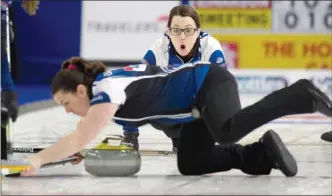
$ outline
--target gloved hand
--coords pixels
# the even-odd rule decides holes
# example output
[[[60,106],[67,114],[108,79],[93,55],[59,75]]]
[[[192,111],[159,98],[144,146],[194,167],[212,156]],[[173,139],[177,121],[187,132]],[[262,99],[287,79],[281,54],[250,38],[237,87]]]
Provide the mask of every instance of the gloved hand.
[[[7,121],[11,118],[13,122],[15,122],[17,118],[19,113],[19,109],[18,104],[16,92],[12,91],[2,91],[1,94],[1,108],[2,116],[1,114],[2,120],[3,121]]]
[[[39,7],[39,2],[41,1],[37,0],[23,0],[22,5],[21,5],[25,12],[29,14],[31,17],[31,15],[35,15]]]

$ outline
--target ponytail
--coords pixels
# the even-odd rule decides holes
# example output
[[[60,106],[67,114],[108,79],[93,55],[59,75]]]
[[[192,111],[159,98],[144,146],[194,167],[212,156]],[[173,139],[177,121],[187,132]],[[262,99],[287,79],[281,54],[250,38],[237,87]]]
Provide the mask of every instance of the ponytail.
[[[95,79],[98,74],[106,71],[107,67],[101,62],[95,61],[97,62],[89,62],[86,60],[80,57],[73,57],[63,62],[61,68],[63,70],[68,68],[71,69],[77,69],[87,76]]]

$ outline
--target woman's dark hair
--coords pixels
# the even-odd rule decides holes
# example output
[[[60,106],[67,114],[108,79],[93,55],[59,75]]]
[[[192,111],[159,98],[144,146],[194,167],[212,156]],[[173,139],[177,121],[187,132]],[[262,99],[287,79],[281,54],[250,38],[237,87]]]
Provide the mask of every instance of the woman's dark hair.
[[[107,67],[101,62],[90,62],[80,57],[73,57],[67,60],[62,63],[61,70],[57,72],[52,82],[51,88],[52,90],[52,96],[59,91],[72,92],[76,92],[77,87],[80,83],[87,87],[89,93],[90,99],[92,95],[92,83],[96,78],[98,74],[106,71]]]
[[[196,25],[197,28],[200,28],[201,26],[199,16],[195,9],[192,7],[188,5],[180,5],[171,9],[168,19],[167,27],[169,28],[171,27],[171,23],[173,18],[173,16],[177,16],[186,17],[186,16],[191,17],[194,21]]]

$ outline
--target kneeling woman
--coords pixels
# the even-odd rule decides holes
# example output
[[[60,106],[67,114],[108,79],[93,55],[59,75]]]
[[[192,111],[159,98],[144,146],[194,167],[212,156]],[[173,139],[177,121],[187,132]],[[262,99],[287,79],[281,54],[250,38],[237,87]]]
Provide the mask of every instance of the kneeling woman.
[[[297,172],[296,162],[275,132],[267,131],[260,140],[252,144],[243,146],[235,143],[252,131],[270,121],[286,115],[310,113],[318,111],[332,117],[331,100],[307,80],[299,80],[290,86],[271,93],[256,103],[241,110],[236,80],[231,73],[224,68],[207,64],[185,64],[173,69],[167,69],[156,66],[134,65],[111,71],[106,71],[106,67],[100,62],[88,62],[78,57],[74,57],[64,62],[61,69],[56,75],[52,84],[53,99],[59,104],[63,105],[66,111],[76,114],[84,118],[73,132],[46,149],[29,158],[32,166],[29,170],[22,172],[22,176],[32,174],[43,164],[63,159],[80,151],[95,138],[111,119],[118,124],[125,126],[141,126],[151,122],[180,123],[184,124],[179,140],[178,155],[178,168],[182,175],[197,175],[239,169],[245,173],[255,175],[265,175],[270,173],[273,168],[279,169],[287,176],[294,176]],[[192,111],[194,107],[201,113],[199,118]],[[215,147],[215,141],[222,145]]]

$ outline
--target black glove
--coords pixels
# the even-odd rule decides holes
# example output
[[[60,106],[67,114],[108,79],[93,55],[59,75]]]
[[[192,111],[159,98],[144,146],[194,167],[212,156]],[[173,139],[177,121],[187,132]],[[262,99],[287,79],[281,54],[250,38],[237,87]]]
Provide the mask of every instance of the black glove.
[[[14,123],[15,122],[18,116],[19,110],[17,98],[16,92],[12,91],[2,91],[1,94],[1,108],[2,116],[1,114],[2,120],[3,121],[8,121],[10,117]],[[4,116],[4,120],[3,118]]]

